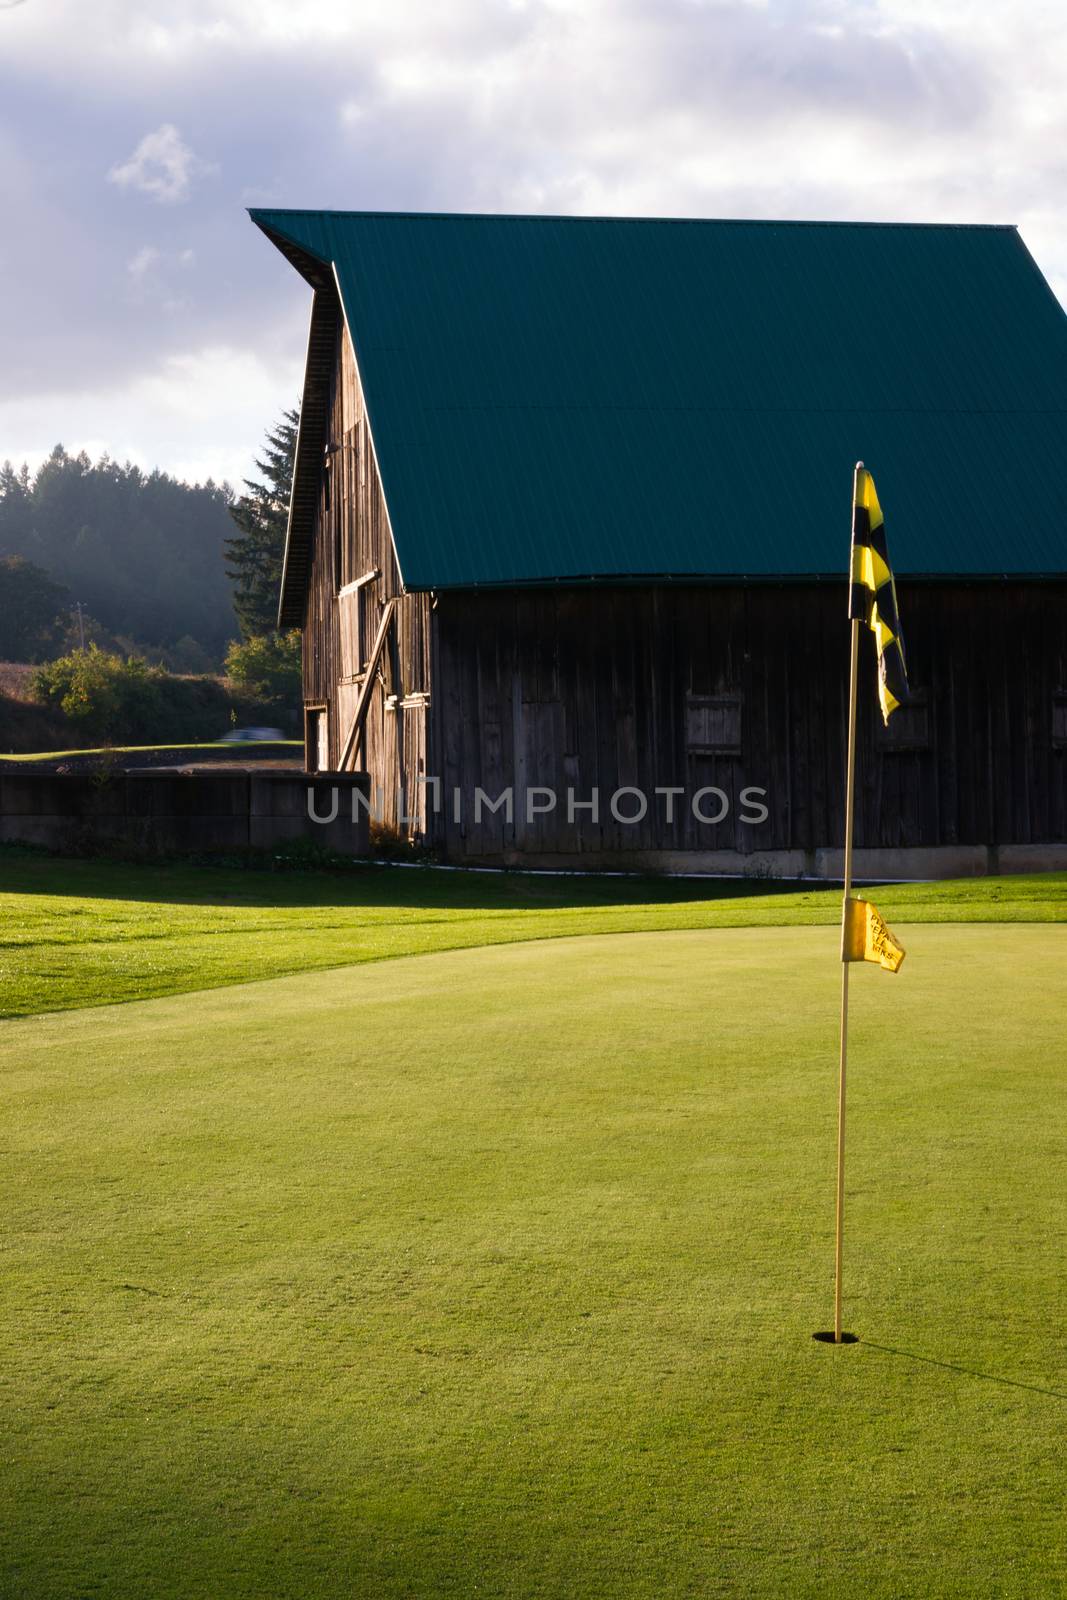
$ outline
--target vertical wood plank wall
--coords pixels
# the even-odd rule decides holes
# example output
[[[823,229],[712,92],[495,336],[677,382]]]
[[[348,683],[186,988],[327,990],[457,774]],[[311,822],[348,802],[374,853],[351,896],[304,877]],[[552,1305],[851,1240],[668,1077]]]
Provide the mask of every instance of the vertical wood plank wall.
[[[842,844],[847,639],[843,596],[825,586],[665,587],[440,594],[437,615],[437,759],[448,801],[440,821],[450,858],[619,855],[660,850],[814,850]],[[928,748],[888,750],[877,709],[873,641],[862,637],[856,843],[862,848],[1067,842],[1067,750],[1052,747],[1053,696],[1067,685],[1067,584],[902,585],[900,598],[912,683],[927,694]],[[737,754],[686,752],[686,696],[741,696],[741,748]],[[729,813],[719,825],[701,824],[679,797],[674,825],[665,821],[665,800],[652,804],[656,786],[720,787],[730,799]],[[611,818],[607,801],[620,786],[640,787],[651,803],[645,820],[627,827]],[[502,812],[474,821],[473,790],[479,786],[493,798],[515,784],[515,819],[509,827]],[[553,787],[560,798],[555,812],[526,821],[520,792],[525,785]],[[766,789],[767,822],[743,825],[742,789]],[[600,820],[580,809],[568,823],[565,796],[569,786],[581,801],[600,788]],[[451,795],[460,789],[462,820],[455,822]],[[705,809],[713,815],[721,803],[709,796]]]
[[[430,690],[430,597],[424,594],[404,595],[395,558],[354,353],[337,306],[336,355],[329,411],[328,452],[313,542],[304,633],[303,686],[305,704],[328,707],[330,768],[336,770],[383,606],[390,598],[398,601],[395,618],[371,698],[364,737],[355,764],[369,771],[381,792],[381,808],[386,821],[395,824],[406,814],[417,819],[401,831],[424,833],[426,788],[416,780],[426,774],[427,702]],[[340,590],[376,571],[379,575],[345,596],[347,640],[342,640]],[[358,639],[359,670],[354,670],[353,628]]]

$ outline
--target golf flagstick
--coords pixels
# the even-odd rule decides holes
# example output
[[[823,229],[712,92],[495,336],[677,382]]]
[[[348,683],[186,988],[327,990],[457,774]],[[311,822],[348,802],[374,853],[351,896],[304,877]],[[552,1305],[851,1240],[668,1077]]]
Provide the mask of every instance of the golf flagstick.
[[[842,1289],[844,1210],[844,1181],[849,973],[847,938],[848,903],[851,896],[854,807],[858,658],[860,619],[854,616],[851,621],[845,824],[841,942],[842,979],[841,997],[837,1161],[835,1268],[834,1343],[842,1343]],[[853,507],[856,501],[856,488],[863,463],[857,462],[854,476]],[[850,566],[849,583],[853,579]]]

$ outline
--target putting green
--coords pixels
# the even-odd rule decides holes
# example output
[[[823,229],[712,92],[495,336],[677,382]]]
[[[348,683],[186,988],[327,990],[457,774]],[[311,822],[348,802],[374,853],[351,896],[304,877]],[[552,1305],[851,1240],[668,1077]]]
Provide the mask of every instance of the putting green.
[[[1063,1267],[1067,930],[1060,926],[900,925],[909,957],[900,975],[854,971],[846,1321],[862,1342],[840,1350],[811,1341],[831,1316],[837,981],[834,928],[749,928],[555,940],[422,956],[159,1000],[10,1021],[0,1028],[8,1198],[4,1273],[4,1594],[50,1597],[387,1597],[1051,1596],[1067,1581],[1062,1508],[1067,1456]]]

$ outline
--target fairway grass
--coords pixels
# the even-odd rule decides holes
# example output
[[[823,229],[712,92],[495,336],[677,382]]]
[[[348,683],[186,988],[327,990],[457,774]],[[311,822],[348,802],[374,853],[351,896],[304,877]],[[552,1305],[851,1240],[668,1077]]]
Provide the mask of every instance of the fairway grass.
[[[632,1600],[656,1597],[1046,1597],[1063,1593],[1067,1402],[1063,1304],[1066,930],[1063,926],[899,922],[909,960],[896,978],[866,967],[854,971],[845,1320],[862,1342],[838,1350],[811,1341],[831,1319],[838,939],[831,926],[721,928],[518,943],[354,966],[186,996],[8,1021],[2,1027],[7,1223],[4,1233],[3,1594],[39,1600],[466,1599]]]
[[[840,889],[760,881],[453,872],[429,867],[356,867],[346,873],[247,871],[176,864],[140,865],[58,858],[0,850],[0,1017],[208,989],[291,973],[434,951],[566,936],[725,927],[836,924],[840,918]],[[1067,873],[878,887],[875,898],[886,919],[919,922],[1067,922]]]
[[[248,742],[217,739],[208,741],[130,746],[106,746],[0,755],[0,772],[8,766],[89,756],[101,756],[109,759],[126,755],[145,755],[158,752],[177,751],[218,751],[222,749],[233,751],[235,759],[248,754]],[[250,742],[257,751],[278,750],[303,753],[303,741],[282,739]]]

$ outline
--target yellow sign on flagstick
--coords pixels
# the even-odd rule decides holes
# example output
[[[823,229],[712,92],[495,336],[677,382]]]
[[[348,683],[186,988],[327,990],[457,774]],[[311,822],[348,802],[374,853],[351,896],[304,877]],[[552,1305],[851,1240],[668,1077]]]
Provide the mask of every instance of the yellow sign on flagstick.
[[[844,930],[844,960],[849,961],[866,961],[875,963],[890,971],[896,972],[902,964],[906,953],[873,904],[862,899],[850,898],[845,903]]]

